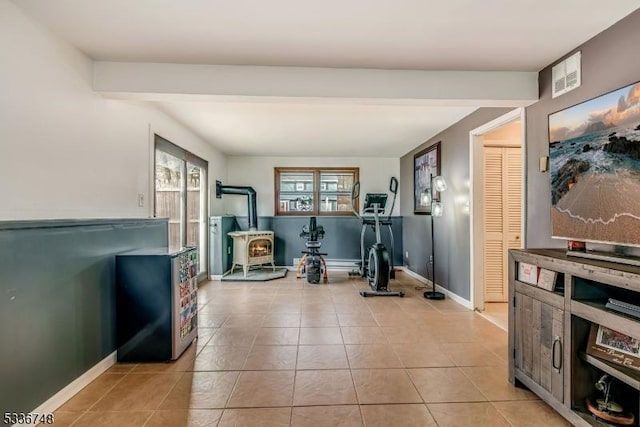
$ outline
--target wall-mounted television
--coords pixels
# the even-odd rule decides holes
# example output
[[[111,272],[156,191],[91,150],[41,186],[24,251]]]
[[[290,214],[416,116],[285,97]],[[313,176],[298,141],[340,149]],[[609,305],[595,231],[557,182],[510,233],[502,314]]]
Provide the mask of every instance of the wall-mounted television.
[[[640,246],[640,82],[638,82],[549,115],[549,156],[551,180],[551,195],[552,237],[572,240],[616,244],[627,246]]]

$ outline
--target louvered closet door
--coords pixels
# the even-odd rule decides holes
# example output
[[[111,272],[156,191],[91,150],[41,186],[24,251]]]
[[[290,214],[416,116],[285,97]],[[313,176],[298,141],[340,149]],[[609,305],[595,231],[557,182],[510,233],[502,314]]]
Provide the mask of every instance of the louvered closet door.
[[[521,148],[485,146],[484,151],[484,254],[484,296],[485,302],[506,302],[508,293],[507,261],[507,251],[511,248],[520,248],[521,204],[522,179],[521,172]]]
[[[504,249],[503,214],[503,147],[484,147],[484,294],[485,302],[506,301],[506,296],[504,280],[505,276]]]
[[[506,214],[504,218],[504,224],[506,232],[506,249],[520,249],[522,246],[521,242],[522,198],[522,190],[523,186],[522,177],[522,169],[521,148],[506,147],[504,150],[505,154],[504,158],[504,169],[506,176],[505,187],[506,199],[504,204]],[[505,251],[504,261],[505,269],[505,302],[507,297],[506,292],[506,285],[508,282],[507,273],[508,257],[508,252]]]

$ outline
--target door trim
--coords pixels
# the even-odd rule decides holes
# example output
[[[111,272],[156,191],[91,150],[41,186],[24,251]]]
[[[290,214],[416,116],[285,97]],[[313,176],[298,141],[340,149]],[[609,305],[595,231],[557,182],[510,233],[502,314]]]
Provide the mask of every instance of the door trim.
[[[482,199],[482,169],[476,166],[482,161],[482,136],[513,121],[520,120],[520,135],[522,155],[522,198],[521,221],[521,248],[526,247],[526,197],[526,178],[527,174],[526,149],[526,133],[525,108],[519,107],[469,132],[470,156],[469,162],[470,168],[470,200],[469,205],[470,213],[470,297],[473,308],[478,311],[484,311],[483,249],[484,241],[482,219],[482,203],[477,202]]]

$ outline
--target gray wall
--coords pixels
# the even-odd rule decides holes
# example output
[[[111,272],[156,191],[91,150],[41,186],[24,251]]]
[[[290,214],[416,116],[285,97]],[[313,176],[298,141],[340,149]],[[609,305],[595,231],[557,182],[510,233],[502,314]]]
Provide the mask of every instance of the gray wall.
[[[431,277],[427,272],[427,263],[431,254],[430,216],[413,214],[413,168],[414,154],[428,146],[441,140],[441,172],[448,184],[448,189],[441,197],[444,207],[444,216],[434,218],[435,240],[435,281],[449,290],[465,299],[470,300],[470,273],[469,269],[470,247],[470,216],[464,205],[470,198],[469,179],[469,132],[474,129],[510,111],[508,108],[481,108],[405,155],[401,159],[401,206],[403,241],[404,252],[409,251],[409,258],[405,257],[405,262],[411,270],[425,277]]]
[[[551,228],[550,217],[551,205],[549,173],[539,173],[538,162],[540,157],[549,155],[548,124],[548,114],[555,112],[640,80],[640,57],[637,53],[640,45],[640,9],[590,40],[565,55],[540,72],[539,77],[540,101],[526,109],[527,192],[527,246],[532,248],[551,247],[566,247],[565,240],[551,239]],[[579,50],[581,51],[582,61],[582,85],[577,89],[551,100],[551,67],[561,60]]]
[[[0,344],[0,364],[2,371],[0,378],[0,414],[8,412],[29,412],[36,408],[111,353],[116,350],[115,254],[137,248],[167,246],[167,220],[127,220],[27,221],[0,222]]]
[[[539,73],[540,101],[526,108],[526,152],[527,170],[526,195],[527,247],[566,247],[566,241],[551,239],[550,211],[551,207],[549,173],[539,173],[538,163],[539,157],[548,155],[548,115],[552,113],[640,80],[640,56],[636,55],[640,40],[640,10],[628,16],[600,34],[565,55]],[[480,109],[401,158],[401,183],[411,183],[401,187],[401,214],[403,218],[403,246],[410,256],[404,260],[411,270],[427,277],[426,265],[430,254],[430,230],[429,217],[413,215],[413,155],[422,149],[442,140],[442,172],[450,187],[442,196],[446,215],[435,219],[436,281],[463,298],[470,299],[469,244],[469,216],[460,209],[460,201],[469,200],[469,189],[467,185],[469,178],[469,131],[506,113],[510,109]],[[582,86],[555,99],[551,99],[551,66],[578,50],[582,51]]]
[[[317,224],[324,226],[325,236],[322,242],[321,252],[327,253],[327,259],[360,259],[360,242],[361,222],[357,217],[317,216]],[[281,217],[266,216],[258,218],[258,229],[274,231],[275,239],[275,265],[292,265],[293,259],[301,257],[301,251],[305,249],[304,240],[299,237],[302,227],[309,224],[309,217]],[[401,217],[392,217],[392,229],[394,237],[394,259],[396,267],[402,265],[402,233],[403,222]],[[369,247],[375,240],[375,236],[369,227],[364,244]],[[241,230],[248,230],[247,217],[236,217]],[[387,227],[382,227],[382,239],[385,246],[389,247],[389,240]]]

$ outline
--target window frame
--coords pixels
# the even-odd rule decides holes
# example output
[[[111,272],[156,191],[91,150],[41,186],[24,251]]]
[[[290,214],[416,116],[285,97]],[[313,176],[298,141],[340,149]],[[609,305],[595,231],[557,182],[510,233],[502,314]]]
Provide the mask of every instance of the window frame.
[[[332,211],[328,212],[320,210],[320,196],[328,190],[320,190],[320,178],[322,173],[338,173],[340,172],[353,174],[354,184],[359,181],[359,167],[274,167],[274,212],[275,216],[355,216],[354,211]],[[281,173],[312,173],[313,177],[313,209],[310,211],[280,211],[280,179]],[[359,200],[355,201],[354,209],[358,212],[359,206]]]

